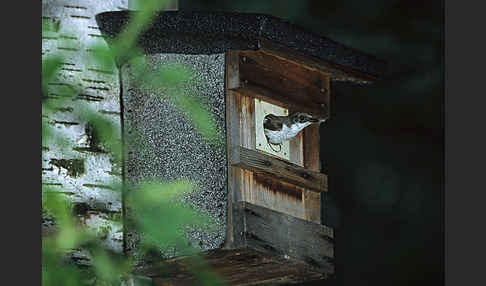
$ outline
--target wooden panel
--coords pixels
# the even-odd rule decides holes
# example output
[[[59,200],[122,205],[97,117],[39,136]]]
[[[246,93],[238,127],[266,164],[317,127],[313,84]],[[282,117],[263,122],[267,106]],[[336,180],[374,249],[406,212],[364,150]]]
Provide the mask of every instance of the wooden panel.
[[[306,212],[302,194],[305,189],[272,177],[256,173],[252,173],[253,182],[252,183],[252,188],[248,191],[249,196],[244,201],[263,207],[264,207],[296,217],[305,219],[305,214]]]
[[[304,160],[303,139],[303,132],[300,132],[299,134],[290,140],[290,162],[303,167],[304,165]]]
[[[229,88],[237,88],[239,85],[238,58],[238,51],[229,51],[226,55],[225,86],[226,84],[226,123],[227,145],[228,147],[233,145],[240,144],[240,120],[238,111],[240,104],[237,98]],[[241,170],[236,168],[232,168],[229,160],[227,160],[228,180],[227,186],[228,190],[226,236],[224,247],[229,248],[233,247],[238,242],[235,242],[234,228],[235,222],[233,214],[233,203],[241,200],[240,182]],[[230,148],[227,148],[227,159],[229,156]]]
[[[303,219],[317,223],[321,223],[322,222],[321,213],[321,193],[317,193],[310,190],[304,189],[302,194],[303,196],[303,202],[304,206],[303,208],[305,212],[303,216]]]
[[[153,283],[160,286],[165,285],[201,285],[201,280],[198,280],[190,270],[193,269],[208,269],[219,276],[225,285],[239,286],[258,285],[285,285],[311,281],[324,281],[328,276],[324,273],[318,272],[304,263],[299,261],[289,259],[285,259],[251,249],[237,249],[233,250],[217,250],[206,252],[201,255],[202,261],[191,256],[180,257],[162,262],[139,269],[138,273],[147,276],[152,277]],[[211,285],[221,285],[213,281]]]
[[[265,54],[259,51],[245,51],[240,54],[240,60],[239,64],[241,81],[244,83],[250,83],[257,86],[265,88],[285,96],[289,102],[299,103],[303,105],[312,106],[321,106],[323,110],[321,117],[327,117],[329,110],[328,106],[329,100],[329,91],[328,89],[329,75],[312,68],[307,67],[269,54]]]
[[[251,83],[245,83],[240,85],[240,87],[232,89],[242,95],[266,101],[273,104],[286,108],[290,110],[305,112],[318,117],[323,118],[327,118],[327,114],[325,108],[319,105],[314,104],[310,104],[306,105],[301,102],[294,102],[292,98],[284,94],[275,92],[265,88],[260,87]]]
[[[259,51],[263,53],[272,55],[276,57],[280,57],[288,61],[291,61],[309,67],[315,68],[330,75],[333,81],[349,81],[357,83],[370,83],[377,80],[377,78],[373,76],[357,71],[342,66],[300,53],[292,49],[275,43],[263,38],[259,38],[260,47]]]
[[[232,173],[239,174],[234,178],[239,178],[238,184],[240,192],[239,200],[248,202],[292,215],[301,218],[305,218],[305,206],[302,197],[302,188],[283,184],[269,183],[264,183],[263,176],[257,176],[251,171],[233,167]],[[242,95],[235,90],[232,94],[239,120],[239,145],[249,149],[255,150],[256,145],[254,112],[250,109],[254,108],[254,98]],[[290,147],[290,153],[293,159],[298,160],[299,165],[303,167],[303,161],[302,142],[297,139]],[[295,194],[289,196],[289,192],[285,190],[292,189]]]
[[[268,175],[280,180],[313,190],[317,192],[323,192],[327,191],[327,176],[324,174],[303,168],[287,161],[272,157],[256,151],[239,146],[232,146],[230,156],[231,166],[234,166],[253,171],[261,174]]]
[[[300,86],[308,87],[310,92],[318,92],[315,94],[327,93],[325,81],[326,83],[325,75],[317,69],[290,61],[282,57],[278,57],[268,53],[264,53],[260,51],[242,51],[240,54],[240,60],[243,70],[248,65],[257,65],[266,70],[278,72],[282,77]],[[309,96],[311,94],[305,94],[305,96]]]
[[[319,125],[311,125],[303,130],[303,158],[305,168],[317,172],[321,172],[321,165],[319,153],[320,153],[319,146]],[[303,198],[306,212],[305,214],[305,218],[316,222],[321,222],[321,194],[313,192],[309,190],[305,190],[303,194]]]
[[[254,100],[248,97],[242,96],[235,94],[239,99],[240,106],[237,106],[239,112],[240,120],[240,145],[250,149],[255,149],[256,142],[255,131],[255,113],[254,115],[255,105]]]
[[[244,229],[240,229],[238,233],[243,233],[248,247],[274,254],[284,257],[288,257],[304,261],[325,273],[334,273],[334,262],[333,229],[319,224],[310,222],[248,203],[241,202],[234,205],[235,209],[242,208],[244,211]]]
[[[320,217],[319,195],[313,191],[263,175],[239,168],[228,164],[228,191],[232,202],[245,201],[299,218],[319,223]],[[295,108],[298,104],[289,105],[285,100],[274,100],[282,95],[268,96],[273,93],[267,89],[258,88],[247,90],[249,84],[242,87],[239,76],[239,69],[238,52],[232,51],[227,54],[226,70],[227,74],[227,95],[226,99],[227,105],[227,131],[228,137],[227,146],[242,146],[249,149],[255,149],[256,140],[255,133],[255,115],[253,111],[255,98],[259,98],[277,105]],[[302,132],[290,141],[290,162],[301,167],[304,166],[303,132]],[[227,241],[225,247],[229,248],[238,245],[234,238],[233,230],[234,220],[232,224],[228,220]],[[298,109],[315,115],[322,111],[313,104],[311,109]],[[232,210],[228,210],[228,215],[231,216]],[[230,156],[228,152],[228,163]]]
[[[319,125],[311,125],[303,130],[303,155],[304,167],[317,172],[321,172],[320,149],[320,138]],[[303,193],[303,197],[305,212],[305,218],[311,221],[322,223],[321,212],[321,194],[315,193],[309,190],[305,190]],[[326,89],[330,91],[330,83],[326,82]],[[330,104],[326,107],[330,109]]]
[[[319,125],[312,125],[307,127],[303,130],[304,152],[304,167],[311,170],[318,172],[321,170],[319,152]]]

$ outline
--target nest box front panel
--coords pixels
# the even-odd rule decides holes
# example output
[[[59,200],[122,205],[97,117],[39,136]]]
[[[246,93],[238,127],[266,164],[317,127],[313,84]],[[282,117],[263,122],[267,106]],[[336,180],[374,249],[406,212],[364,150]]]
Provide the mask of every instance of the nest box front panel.
[[[286,116],[296,111],[308,113],[319,118],[327,118],[329,104],[329,75],[308,67],[267,51],[259,50],[255,51],[230,51],[226,57],[227,113],[227,125],[229,160],[229,180],[232,202],[243,201],[312,222],[321,223],[320,192],[327,191],[327,176],[320,173],[319,140],[318,125],[307,127],[290,140],[283,142],[281,152],[271,149],[263,132],[263,119],[269,113]]]

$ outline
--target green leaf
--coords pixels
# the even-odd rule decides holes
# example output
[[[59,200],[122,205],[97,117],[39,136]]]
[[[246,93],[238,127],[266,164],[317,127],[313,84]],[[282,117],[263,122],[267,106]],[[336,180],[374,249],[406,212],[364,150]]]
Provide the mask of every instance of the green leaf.
[[[161,66],[158,72],[158,76],[153,79],[154,85],[158,85],[163,86],[165,85],[170,87],[179,86],[185,84],[193,75],[191,71],[184,65],[175,63],[176,64],[169,64]]]
[[[172,100],[175,104],[187,114],[191,122],[207,141],[212,144],[217,145],[221,140],[216,128],[215,120],[213,115],[205,109],[198,98],[194,96],[188,96],[180,91],[173,91],[175,92],[169,93]]]
[[[125,277],[132,269],[133,265],[131,259],[124,257],[124,256],[109,252],[101,248],[93,249],[93,265],[94,271],[97,277],[102,281],[111,285],[120,285],[119,283],[122,277]]]
[[[93,128],[93,137],[94,135],[98,141],[99,139],[104,148],[112,154],[116,164],[121,164],[121,136],[119,127],[106,117],[101,114],[90,106],[79,106],[76,112],[86,120],[87,124]]]
[[[53,19],[47,19],[43,18],[42,21],[42,35],[44,35],[50,33],[57,33],[60,29],[60,21],[56,19],[52,18]]]
[[[62,56],[59,54],[54,54],[46,57],[42,59],[42,96],[46,96],[48,92],[48,85],[49,83],[57,81],[58,77],[58,72],[62,65],[63,60],[64,60]]]
[[[90,47],[91,52],[89,55],[88,62],[92,62],[93,65],[103,70],[115,73],[116,72],[115,55],[114,50],[109,48],[104,44],[97,44]]]
[[[136,224],[139,228],[140,233],[143,233],[143,246],[147,248],[171,245],[177,246],[182,250],[188,250],[187,241],[183,234],[183,229],[189,226],[198,226],[210,229],[212,224],[210,218],[202,213],[193,209],[181,200],[183,196],[194,191],[194,185],[184,179],[170,183],[145,183],[141,185],[135,190],[130,192],[129,199],[133,208],[136,213]]]

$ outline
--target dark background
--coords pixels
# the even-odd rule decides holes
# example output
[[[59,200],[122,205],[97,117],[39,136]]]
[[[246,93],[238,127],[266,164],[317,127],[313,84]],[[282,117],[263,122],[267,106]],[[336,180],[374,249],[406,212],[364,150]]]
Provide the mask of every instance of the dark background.
[[[388,62],[388,68],[382,80],[371,87],[332,84],[331,119],[321,127],[321,149],[324,170],[329,174],[329,194],[323,199],[325,224],[335,227],[336,280],[338,285],[365,285],[391,283],[395,285],[427,285],[434,282],[444,284],[444,96],[444,61],[443,54],[444,6],[443,1],[427,0],[328,1],[320,0],[297,1],[239,0],[225,1],[179,0],[179,10],[228,11],[263,13],[283,18],[318,34],[373,55]]]

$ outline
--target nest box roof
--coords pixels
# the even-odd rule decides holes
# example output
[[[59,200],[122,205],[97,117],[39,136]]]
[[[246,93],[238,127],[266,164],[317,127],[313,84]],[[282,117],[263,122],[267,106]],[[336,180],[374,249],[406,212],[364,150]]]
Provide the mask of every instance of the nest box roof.
[[[323,61],[337,69],[360,74],[371,79],[380,77],[385,69],[385,62],[373,56],[343,45],[327,38],[305,30],[287,21],[269,15],[227,12],[164,11],[157,16],[149,29],[140,36],[139,43],[146,53],[212,54],[225,52],[229,50],[257,50],[264,46],[271,45],[273,50],[280,49],[297,53],[302,57]],[[132,13],[138,13],[133,11],[116,11],[101,13],[95,16],[102,33],[109,38],[119,34]]]

